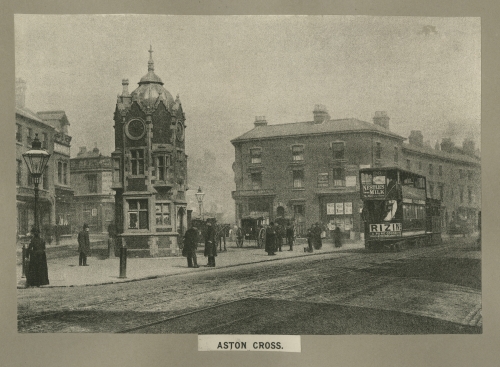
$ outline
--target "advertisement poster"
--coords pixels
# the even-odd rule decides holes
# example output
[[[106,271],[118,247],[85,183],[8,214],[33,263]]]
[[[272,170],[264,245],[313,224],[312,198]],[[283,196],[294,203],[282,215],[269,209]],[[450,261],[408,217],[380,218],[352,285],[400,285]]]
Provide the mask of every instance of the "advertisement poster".
[[[336,203],[335,206],[335,213],[336,215],[340,215],[344,214],[344,212],[343,203]]]
[[[327,215],[335,215],[335,203],[327,203]]]

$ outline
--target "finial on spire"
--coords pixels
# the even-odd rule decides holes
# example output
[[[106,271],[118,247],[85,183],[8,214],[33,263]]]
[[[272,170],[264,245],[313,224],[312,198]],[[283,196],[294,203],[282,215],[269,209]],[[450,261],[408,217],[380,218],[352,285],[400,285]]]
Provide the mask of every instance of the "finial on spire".
[[[154,62],[152,58],[152,54],[153,52],[151,44],[150,45],[150,50],[148,52],[150,53],[150,57],[148,63],[148,71],[154,71]]]

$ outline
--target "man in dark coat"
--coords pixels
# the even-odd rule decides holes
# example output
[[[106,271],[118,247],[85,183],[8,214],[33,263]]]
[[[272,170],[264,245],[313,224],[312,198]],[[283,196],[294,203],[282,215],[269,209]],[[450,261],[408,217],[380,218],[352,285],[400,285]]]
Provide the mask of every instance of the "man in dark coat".
[[[30,243],[27,251],[29,260],[28,270],[26,274],[26,287],[35,286],[39,287],[40,286],[49,284],[47,263],[45,251],[45,242],[40,237],[40,232],[36,227],[31,230],[33,237]]]
[[[289,224],[286,229],[286,234],[287,244],[290,246],[289,251],[293,251],[293,244],[295,235],[294,232],[294,226],[293,224]]]
[[[322,245],[322,241],[321,236],[322,230],[319,223],[315,223],[315,224],[312,230],[313,242],[314,248],[317,250],[321,249]]]
[[[273,222],[271,222],[269,226],[266,229],[266,235],[265,250],[268,254],[269,255],[277,255],[275,254],[276,248],[276,229]]]
[[[284,233],[284,229],[282,225],[280,224],[279,223],[276,227],[276,239],[277,249],[280,253],[282,250],[283,241]]]
[[[182,253],[187,259],[188,267],[200,268],[198,267],[196,253],[198,242],[198,231],[196,227],[192,227],[186,231],[184,235],[184,244],[183,248]]]
[[[334,231],[334,243],[335,247],[340,247],[342,246],[341,231],[339,227],[337,226]]]
[[[89,233],[89,226],[86,224],[83,225],[83,229],[78,235],[78,250],[80,255],[79,256],[79,266],[88,266],[87,263],[87,256],[90,256],[91,250],[90,246]]]
[[[207,267],[215,267],[215,256],[217,256],[217,245],[215,239],[215,231],[213,227],[211,222],[207,221],[206,223],[205,238],[205,243],[204,256],[208,258],[208,262]]]
[[[307,236],[308,246],[307,251],[305,248],[305,251],[312,253],[313,251],[313,227],[311,226],[307,231]]]

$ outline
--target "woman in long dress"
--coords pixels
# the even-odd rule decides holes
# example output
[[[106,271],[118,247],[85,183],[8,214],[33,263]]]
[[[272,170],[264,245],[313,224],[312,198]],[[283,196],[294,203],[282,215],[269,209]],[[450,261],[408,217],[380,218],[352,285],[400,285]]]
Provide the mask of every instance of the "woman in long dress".
[[[29,262],[28,269],[26,276],[26,286],[40,286],[49,284],[47,262],[45,250],[45,241],[40,238],[40,231],[33,227],[32,232],[33,237],[30,243],[27,251],[28,255]]]

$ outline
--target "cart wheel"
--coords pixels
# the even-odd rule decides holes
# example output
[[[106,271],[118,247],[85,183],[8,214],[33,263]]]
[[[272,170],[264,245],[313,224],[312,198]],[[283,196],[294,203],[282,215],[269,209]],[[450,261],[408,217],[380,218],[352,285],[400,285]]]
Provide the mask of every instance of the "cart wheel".
[[[261,228],[258,235],[257,240],[257,246],[258,248],[262,248],[264,244],[265,238],[265,229],[263,228]]]

